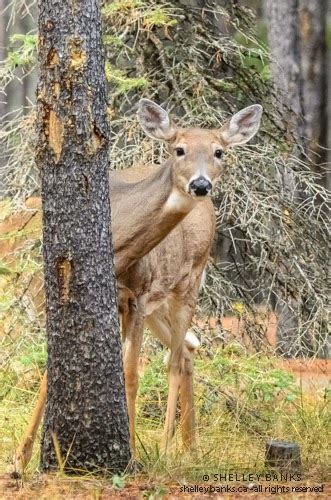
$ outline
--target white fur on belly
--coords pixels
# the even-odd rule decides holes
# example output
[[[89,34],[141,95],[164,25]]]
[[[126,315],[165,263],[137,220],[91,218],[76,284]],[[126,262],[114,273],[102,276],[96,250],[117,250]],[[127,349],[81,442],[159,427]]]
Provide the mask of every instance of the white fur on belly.
[[[194,333],[190,330],[187,331],[185,338],[185,342],[188,347],[192,349],[195,349],[199,347],[200,345],[200,343],[198,339]]]
[[[194,333],[190,330],[187,331],[185,338],[185,342],[188,347],[192,349],[197,349],[200,345],[200,343],[198,339]],[[163,359],[164,364],[169,367],[170,355],[170,351],[168,351],[165,355]]]

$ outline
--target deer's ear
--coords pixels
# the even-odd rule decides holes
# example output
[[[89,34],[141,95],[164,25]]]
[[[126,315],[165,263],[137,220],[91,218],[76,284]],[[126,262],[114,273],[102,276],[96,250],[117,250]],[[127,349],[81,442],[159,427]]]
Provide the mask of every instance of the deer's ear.
[[[147,99],[140,99],[138,107],[138,117],[141,127],[148,136],[154,139],[168,141],[172,139],[176,133],[176,129],[170,122],[169,115],[162,107]]]
[[[243,109],[234,115],[232,117],[229,121],[224,124],[220,131],[222,139],[225,141],[228,146],[235,146],[243,144],[249,141],[257,132],[259,128],[263,109],[261,105],[255,104]]]

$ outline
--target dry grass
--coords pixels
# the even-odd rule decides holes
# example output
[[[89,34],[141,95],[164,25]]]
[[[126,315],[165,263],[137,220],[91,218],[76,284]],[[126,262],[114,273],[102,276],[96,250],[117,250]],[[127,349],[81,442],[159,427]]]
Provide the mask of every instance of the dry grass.
[[[89,494],[93,498],[97,491],[111,493],[115,481],[127,495],[133,486],[149,491],[164,486],[164,492],[175,485],[203,483],[202,476],[231,472],[241,473],[245,472],[266,473],[264,462],[265,441],[269,439],[283,439],[299,443],[301,450],[304,484],[312,483],[319,484],[331,479],[328,461],[328,447],[327,436],[330,431],[330,415],[328,411],[327,390],[323,383],[315,393],[304,392],[292,375],[281,369],[279,359],[262,355],[250,354],[236,343],[224,348],[203,348],[196,360],[196,380],[195,398],[198,410],[198,447],[194,453],[187,453],[182,449],[179,427],[176,434],[171,457],[166,460],[158,452],[164,416],[167,389],[166,372],[163,362],[164,352],[150,340],[146,343],[143,355],[145,361],[141,376],[137,426],[138,448],[138,459],[143,465],[143,471],[137,475],[124,474],[124,478],[113,477],[107,480],[86,475],[78,481],[62,474],[54,480],[37,475],[39,455],[39,447],[37,442],[32,459],[23,481],[25,488],[47,488],[55,488],[60,499],[60,492],[70,494],[75,498]],[[44,346],[41,342],[38,348],[34,347],[24,365],[18,360],[12,368],[20,374],[17,381],[10,380],[5,382],[8,390],[0,403],[0,437],[2,451],[0,461],[0,474],[4,474],[26,425],[36,399]],[[5,376],[1,373],[1,384]]]

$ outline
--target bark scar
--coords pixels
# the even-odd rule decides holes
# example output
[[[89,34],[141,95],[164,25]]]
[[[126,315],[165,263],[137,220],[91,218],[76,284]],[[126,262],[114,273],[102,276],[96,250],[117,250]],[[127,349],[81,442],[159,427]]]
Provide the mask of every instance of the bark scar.
[[[70,285],[73,273],[73,265],[72,260],[64,258],[58,259],[57,266],[58,287],[59,289],[59,299],[61,304],[64,304],[68,302],[70,297]]]
[[[104,142],[104,138],[101,132],[98,128],[95,122],[93,122],[93,126],[91,134],[91,138],[87,146],[87,152],[89,156],[93,156],[103,144]]]
[[[49,139],[49,146],[53,149],[55,157],[55,165],[59,162],[61,156],[63,143],[64,131],[64,126],[62,121],[53,110],[50,110],[49,115],[48,131]]]
[[[83,70],[85,68],[87,61],[87,56],[86,52],[82,49],[82,40],[79,38],[74,38],[69,40],[70,63],[70,68],[75,71]]]
[[[70,66],[72,69],[77,70],[84,68],[86,63],[87,58],[86,53],[78,50],[71,52],[71,57]]]
[[[46,67],[51,68],[52,68],[56,67],[59,63],[59,57],[57,51],[53,49],[52,49],[48,52],[46,60]]]
[[[89,193],[89,179],[87,175],[83,174],[82,177],[81,190],[84,195],[88,197]]]

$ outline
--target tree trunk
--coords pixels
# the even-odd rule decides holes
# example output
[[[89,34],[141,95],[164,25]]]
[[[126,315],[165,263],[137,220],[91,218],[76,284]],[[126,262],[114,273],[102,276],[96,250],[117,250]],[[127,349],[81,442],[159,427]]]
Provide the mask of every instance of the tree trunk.
[[[324,168],[321,172],[319,165],[327,161],[327,69],[326,34],[327,4],[326,0],[299,0],[299,34],[303,87],[302,91],[303,97],[303,107],[305,122],[305,132],[307,143],[307,152],[313,163],[312,168],[317,172],[322,174],[321,184],[326,187],[326,174]]]
[[[285,108],[288,107],[298,116],[291,116],[298,121],[293,123],[294,127],[300,136],[304,136],[304,128],[302,119],[303,109],[303,97],[302,93],[303,81],[300,59],[300,53],[298,27],[298,0],[279,0],[275,2],[272,0],[266,0],[266,7],[269,45],[273,61],[271,68],[272,77],[275,84],[281,95],[279,101],[284,105],[282,110],[285,115]]]
[[[319,166],[326,161],[326,153],[327,139],[327,81],[326,38],[325,34],[326,26],[326,0],[280,0],[276,2],[272,0],[265,0],[267,17],[269,46],[274,62],[271,66],[273,80],[283,97],[283,104],[295,112],[296,116],[292,116],[293,124],[298,136],[302,137],[306,152],[312,161],[312,168],[322,175],[321,184],[326,185],[326,176]]]
[[[100,3],[86,0],[39,0],[39,51],[40,77],[37,94],[39,141],[37,147],[37,162],[41,170],[42,184],[44,257],[48,348],[48,380],[47,401],[42,440],[41,465],[45,471],[61,466],[69,470],[78,469],[92,471],[123,471],[130,460],[128,424],[122,365],[112,247],[111,242],[108,167],[109,128],[107,122],[104,58],[101,43]]]
[[[326,187],[327,179],[325,168],[327,140],[326,97],[327,84],[326,79],[326,44],[325,37],[326,15],[326,0],[265,0],[265,9],[267,16],[268,38],[273,62],[271,66],[272,77],[279,94],[277,103],[281,105],[281,113],[282,119],[288,119],[291,128],[298,142],[303,148],[309,159],[311,168],[320,175],[320,184]],[[279,353],[286,356],[297,356],[308,351],[313,354],[312,347],[306,344],[306,340],[298,337],[299,333],[300,300],[287,295],[280,291],[276,305],[276,310],[279,316],[277,347]],[[292,172],[285,167],[282,173],[284,190],[298,198],[306,196],[296,190]],[[295,154],[302,154],[297,150]]]

